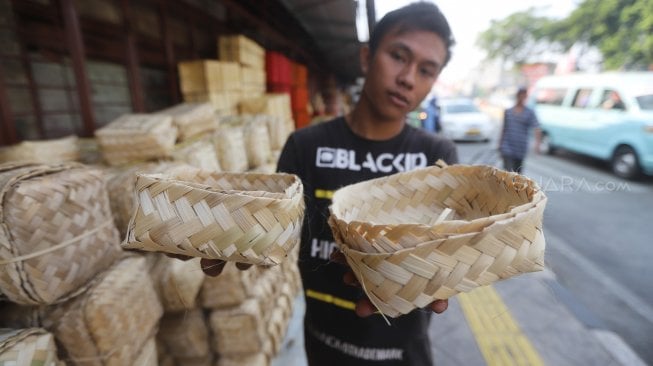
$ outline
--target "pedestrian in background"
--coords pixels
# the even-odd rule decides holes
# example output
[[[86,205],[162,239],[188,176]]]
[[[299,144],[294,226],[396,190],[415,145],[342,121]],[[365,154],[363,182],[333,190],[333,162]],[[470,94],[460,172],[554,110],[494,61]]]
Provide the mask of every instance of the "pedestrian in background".
[[[529,142],[530,131],[534,131],[535,139],[534,149],[538,154],[541,137],[541,132],[537,118],[533,110],[525,105],[527,97],[527,90],[521,87],[516,94],[516,104],[504,112],[503,125],[499,141],[499,150],[503,160],[505,170],[516,172],[521,174],[523,171],[523,162],[527,154]]]
[[[439,107],[437,104],[437,97],[433,97],[430,101],[429,99],[426,109],[426,117],[423,123],[423,128],[428,131],[434,133],[438,133],[440,129],[439,122]]]

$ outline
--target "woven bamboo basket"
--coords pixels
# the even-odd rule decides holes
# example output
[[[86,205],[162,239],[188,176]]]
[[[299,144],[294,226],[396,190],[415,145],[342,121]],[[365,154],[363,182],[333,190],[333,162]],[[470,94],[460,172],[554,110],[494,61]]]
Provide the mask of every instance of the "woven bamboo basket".
[[[75,163],[67,163],[59,165],[27,165],[22,167],[0,165],[0,279],[0,291],[12,301],[26,305],[49,304],[63,301],[81,291],[96,274],[108,268],[122,253],[119,235],[113,223],[107,194],[101,172]]]
[[[442,299],[519,274],[543,269],[544,250],[545,244],[542,232],[542,217],[547,198],[534,181],[525,177],[486,166],[437,166],[363,182],[342,188],[334,194],[329,222],[338,245],[369,298],[383,314],[394,317],[425,306],[437,299]]]
[[[0,313],[0,323],[15,327],[42,327],[52,332],[66,357],[61,358],[69,365],[112,366],[133,365],[145,343],[153,336],[162,313],[162,308],[153,289],[152,282],[145,268],[145,261],[143,257],[134,256],[121,260],[95,280],[94,285],[86,292],[64,303],[53,306],[27,307],[11,304]]]
[[[96,138],[100,146],[105,161],[110,165],[120,165],[128,163],[158,159],[168,157],[171,153],[177,138],[177,130],[172,123],[172,117],[163,115],[149,114],[128,114],[120,117],[95,132]]]
[[[202,309],[197,308],[186,312],[170,314],[165,314],[161,321],[157,337],[161,343],[165,348],[167,353],[176,359],[183,358],[201,358],[210,355],[208,326]]]
[[[9,162],[36,162],[45,164],[69,162],[78,160],[80,156],[80,151],[77,136],[68,136],[63,138],[37,141],[24,141],[18,144],[0,150],[0,163]]]
[[[269,366],[270,362],[265,354],[261,353],[255,353],[257,354],[242,356],[221,356],[218,360],[215,366]]]
[[[244,140],[246,148],[246,152],[249,168],[251,169],[268,163],[271,153],[269,134],[267,124],[259,119],[254,120],[250,119],[245,124],[243,128]]]
[[[201,169],[211,171],[218,172],[222,171],[218,159],[215,147],[211,141],[199,140],[188,144],[183,144],[176,146],[172,154],[173,161],[182,162]]]
[[[38,365],[47,366],[64,366],[63,362],[59,361],[57,354],[57,349],[54,340],[53,335],[40,328],[31,328],[27,329],[0,329],[0,365],[7,366],[13,365],[20,366]]]
[[[256,266],[244,271],[239,270],[232,264],[226,264],[221,274],[215,277],[207,276],[205,278],[200,293],[200,303],[203,308],[212,309],[226,308],[235,306],[243,302],[254,295],[260,276],[259,268]]]
[[[177,127],[179,140],[183,141],[206,132],[213,131],[217,126],[215,122],[215,111],[213,107],[210,103],[182,103],[155,113],[159,115],[164,115],[172,117],[173,124]]]
[[[283,148],[288,137],[292,131],[288,126],[285,119],[275,116],[270,116],[266,118],[270,135],[270,145],[271,149],[279,151]]]
[[[155,337],[151,337],[150,339],[146,341],[144,345],[136,359],[133,363],[134,366],[159,366]]]
[[[247,355],[262,352],[270,355],[272,344],[267,332],[265,319],[260,307],[260,299],[252,298],[234,308],[226,309],[212,310],[210,317],[210,326],[213,336],[213,349],[221,355]]]
[[[130,222],[123,248],[165,252],[183,255],[264,265],[276,265],[282,262],[290,250],[297,245],[304,213],[303,187],[298,177],[289,174],[217,173],[189,169],[185,173],[170,177],[151,175],[139,175],[136,182],[137,208]]]
[[[188,310],[195,308],[200,290],[205,276],[201,270],[198,258],[187,261],[182,261],[161,255],[150,273],[155,285],[155,289],[163,306],[165,312],[178,312]]]
[[[214,145],[217,153],[220,167],[227,172],[245,172],[248,168],[248,161],[243,130],[242,126],[221,126],[216,132],[213,138]]]

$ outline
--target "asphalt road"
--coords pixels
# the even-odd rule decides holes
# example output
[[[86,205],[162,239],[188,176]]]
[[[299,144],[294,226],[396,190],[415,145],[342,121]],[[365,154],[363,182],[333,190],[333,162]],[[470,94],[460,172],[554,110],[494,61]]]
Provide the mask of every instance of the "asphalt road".
[[[577,317],[590,328],[605,329],[617,333],[646,363],[653,364],[653,237],[653,176],[634,182],[615,177],[603,162],[565,152],[558,152],[555,156],[531,155],[526,159],[524,174],[536,180],[547,193],[548,201],[544,219],[547,244],[546,264],[556,275],[561,285],[561,289],[552,289]],[[498,157],[493,151],[496,145],[495,140],[488,143],[457,143],[461,163],[473,163],[500,164]]]

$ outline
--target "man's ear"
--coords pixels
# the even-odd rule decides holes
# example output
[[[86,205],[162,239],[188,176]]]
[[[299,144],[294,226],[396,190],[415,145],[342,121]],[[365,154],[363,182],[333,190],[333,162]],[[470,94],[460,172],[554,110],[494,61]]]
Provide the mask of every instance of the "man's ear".
[[[361,68],[363,75],[366,75],[368,70],[369,65],[369,60],[370,50],[368,45],[363,45],[360,49],[360,62]]]

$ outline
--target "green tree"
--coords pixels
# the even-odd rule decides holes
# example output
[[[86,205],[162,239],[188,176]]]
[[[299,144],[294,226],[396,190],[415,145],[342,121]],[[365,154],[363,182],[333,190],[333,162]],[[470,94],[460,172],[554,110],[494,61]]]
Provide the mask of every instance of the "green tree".
[[[551,20],[547,18],[536,16],[536,8],[529,8],[528,10],[515,13],[502,20],[493,20],[490,27],[479,35],[476,42],[477,45],[486,52],[489,59],[501,59],[504,61],[511,61],[518,65],[525,63],[531,58],[539,54],[547,49],[547,45],[542,42],[548,33],[546,33],[551,26]]]
[[[565,51],[575,45],[596,47],[602,54],[605,69],[645,69],[653,66],[653,0],[583,0],[569,16],[558,21],[535,16],[533,10],[513,14],[503,20],[492,23],[491,27],[482,33],[476,43],[488,52],[489,58],[510,57],[517,63],[534,55],[532,45],[547,44]]]

